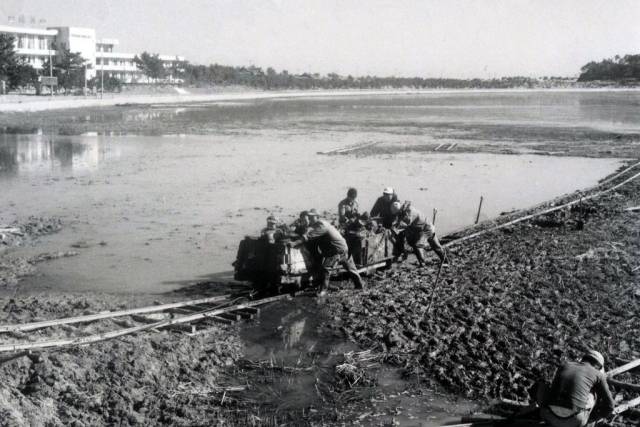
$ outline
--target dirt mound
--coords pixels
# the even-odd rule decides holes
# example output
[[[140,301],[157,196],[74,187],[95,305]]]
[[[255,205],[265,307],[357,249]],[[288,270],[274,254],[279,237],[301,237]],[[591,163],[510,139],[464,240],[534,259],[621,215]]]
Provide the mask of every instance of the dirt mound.
[[[411,369],[423,369],[451,391],[475,398],[495,398],[528,399],[527,388],[535,381],[553,375],[554,367],[566,358],[578,358],[586,348],[595,348],[604,353],[610,368],[615,358],[630,359],[640,357],[640,312],[637,267],[640,254],[638,215],[623,211],[625,206],[640,204],[640,184],[632,184],[589,205],[562,212],[538,224],[524,223],[471,240],[452,250],[453,266],[443,271],[436,293],[432,296],[436,270],[422,271],[407,265],[391,270],[372,282],[372,286],[357,298],[349,298],[346,293],[332,298],[333,327],[341,329],[365,348],[384,347],[390,357]]]
[[[32,355],[4,362],[0,367],[0,417],[5,425],[147,425],[168,424],[189,425],[207,423],[221,417],[223,412],[219,406],[220,372],[240,357],[242,347],[230,327],[221,327],[205,335],[194,337],[167,331],[126,337],[86,347]],[[31,298],[19,301],[9,301],[4,304],[5,321],[10,322],[60,317],[98,311],[113,303],[109,300],[99,301],[69,295],[58,300]],[[79,329],[70,326],[38,331],[30,335],[39,339],[53,339],[78,333]],[[84,330],[86,334],[117,328],[115,321],[92,324]]]

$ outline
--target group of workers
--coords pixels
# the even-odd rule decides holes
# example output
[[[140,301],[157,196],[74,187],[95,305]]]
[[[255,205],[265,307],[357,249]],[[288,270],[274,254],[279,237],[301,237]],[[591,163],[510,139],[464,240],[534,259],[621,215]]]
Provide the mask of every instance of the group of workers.
[[[367,224],[377,219],[382,227],[392,231],[396,238],[396,255],[406,259],[408,254],[405,249],[405,242],[410,246],[418,261],[418,265],[423,266],[425,262],[421,249],[421,240],[426,237],[427,241],[442,263],[446,263],[446,254],[435,233],[434,224],[419,210],[408,201],[401,202],[392,187],[386,187],[381,195],[375,202],[370,212],[358,213],[357,190],[351,187],[347,193],[347,197],[338,204],[339,223],[348,230],[350,225],[354,223]]]
[[[300,216],[290,228],[281,223],[271,214],[267,219],[267,227],[262,230],[262,235],[272,243],[284,237],[294,235],[294,239],[287,244],[295,247],[306,243],[311,248],[314,259],[313,273],[317,281],[318,295],[325,295],[328,287],[330,272],[338,265],[343,267],[357,289],[362,289],[365,285],[357,270],[354,259],[360,262],[361,239],[360,232],[364,230],[373,231],[390,230],[395,238],[394,256],[405,260],[408,255],[405,249],[405,242],[410,246],[418,261],[418,265],[423,266],[425,261],[421,251],[421,241],[425,236],[429,244],[442,263],[446,263],[446,255],[436,236],[434,226],[425,215],[407,201],[401,202],[392,187],[386,187],[369,212],[360,212],[357,198],[358,194],[356,188],[350,188],[345,199],[341,200],[338,205],[338,229],[321,217],[315,209],[301,212]],[[293,234],[289,233],[292,227]]]
[[[538,407],[536,411],[545,422],[554,427],[585,427],[590,421],[612,414],[615,405],[604,374],[604,358],[598,351],[590,350],[577,362],[566,362],[558,368],[551,384],[541,383],[537,385],[534,397]],[[406,259],[405,242],[412,248],[420,266],[425,262],[419,244],[424,235],[443,265],[448,260],[435,232],[435,227],[425,215],[407,201],[401,202],[393,189],[386,187],[369,212],[359,212],[356,188],[350,188],[345,199],[338,203],[338,223],[348,240],[350,231],[365,229],[374,231],[379,228],[390,230],[396,236],[395,255]],[[357,270],[353,257],[353,247],[359,247],[359,241],[350,246],[341,232],[326,220],[322,219],[315,209],[302,212],[294,224],[295,239],[288,244],[294,247],[305,243],[315,245],[317,259],[315,273],[318,278],[318,296],[326,295],[331,270],[338,264],[344,268],[357,289],[363,289],[365,285]],[[284,236],[282,229],[278,227],[276,218],[269,216],[267,228],[262,233],[270,239],[277,239]]]

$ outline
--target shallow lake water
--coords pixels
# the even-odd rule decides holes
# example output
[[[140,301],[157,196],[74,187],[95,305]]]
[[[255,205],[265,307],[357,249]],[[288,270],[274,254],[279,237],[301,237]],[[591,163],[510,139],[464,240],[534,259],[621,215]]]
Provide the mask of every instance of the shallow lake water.
[[[361,209],[369,209],[386,185],[395,187],[401,199],[407,199],[430,216],[437,207],[437,231],[441,235],[474,222],[480,196],[484,197],[481,219],[494,217],[505,211],[529,206],[592,185],[621,165],[619,160],[524,155],[514,156],[482,154],[422,153],[369,156],[324,156],[317,152],[369,141],[413,142],[486,124],[499,125],[502,134],[517,141],[522,124],[548,129],[590,126],[595,133],[607,131],[636,132],[640,127],[637,117],[638,94],[469,94],[298,100],[275,100],[227,104],[136,107],[67,112],[40,129],[6,129],[0,136],[0,224],[29,216],[60,216],[66,226],[62,232],[43,238],[40,245],[19,250],[23,255],[76,248],[80,255],[40,265],[41,276],[25,281],[19,292],[50,290],[131,293],[162,293],[203,280],[228,277],[240,238],[258,232],[271,212],[290,222],[300,210],[314,208],[333,212],[351,185],[358,189]],[[82,129],[85,134],[65,135],[75,129]]]

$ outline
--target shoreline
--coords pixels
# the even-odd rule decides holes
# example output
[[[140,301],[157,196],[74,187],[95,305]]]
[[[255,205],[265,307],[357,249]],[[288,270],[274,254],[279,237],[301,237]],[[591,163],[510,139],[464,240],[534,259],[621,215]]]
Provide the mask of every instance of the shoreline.
[[[380,90],[303,90],[281,91],[257,91],[225,92],[206,94],[146,94],[134,95],[110,94],[105,98],[67,96],[61,95],[54,97],[25,95],[8,102],[0,94],[0,113],[16,113],[46,111],[67,109],[122,106],[142,106],[154,104],[195,104],[205,102],[251,101],[269,99],[294,99],[336,97],[385,96],[471,94],[478,93],[522,93],[555,92],[561,93],[576,92],[640,92],[640,87],[632,88],[538,88],[528,89],[524,88],[504,89],[402,89]]]

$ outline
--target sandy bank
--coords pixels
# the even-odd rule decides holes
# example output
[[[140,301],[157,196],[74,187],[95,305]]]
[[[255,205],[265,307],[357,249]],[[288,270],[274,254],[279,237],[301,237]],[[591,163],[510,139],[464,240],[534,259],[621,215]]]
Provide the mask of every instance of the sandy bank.
[[[310,98],[329,97],[374,96],[470,93],[489,93],[550,92],[592,92],[597,91],[626,92],[638,92],[640,88],[618,88],[608,89],[564,88],[562,89],[430,89],[426,90],[410,89],[370,90],[314,90],[292,91],[275,91],[271,92],[255,91],[203,94],[177,94],[173,95],[159,94],[155,95],[121,94],[108,95],[103,98],[87,97],[71,97],[61,96],[49,97],[19,96],[0,96],[0,112],[29,112],[64,109],[95,107],[105,107],[126,104],[142,105],[149,104],[174,104],[210,102],[243,101],[266,99]]]

